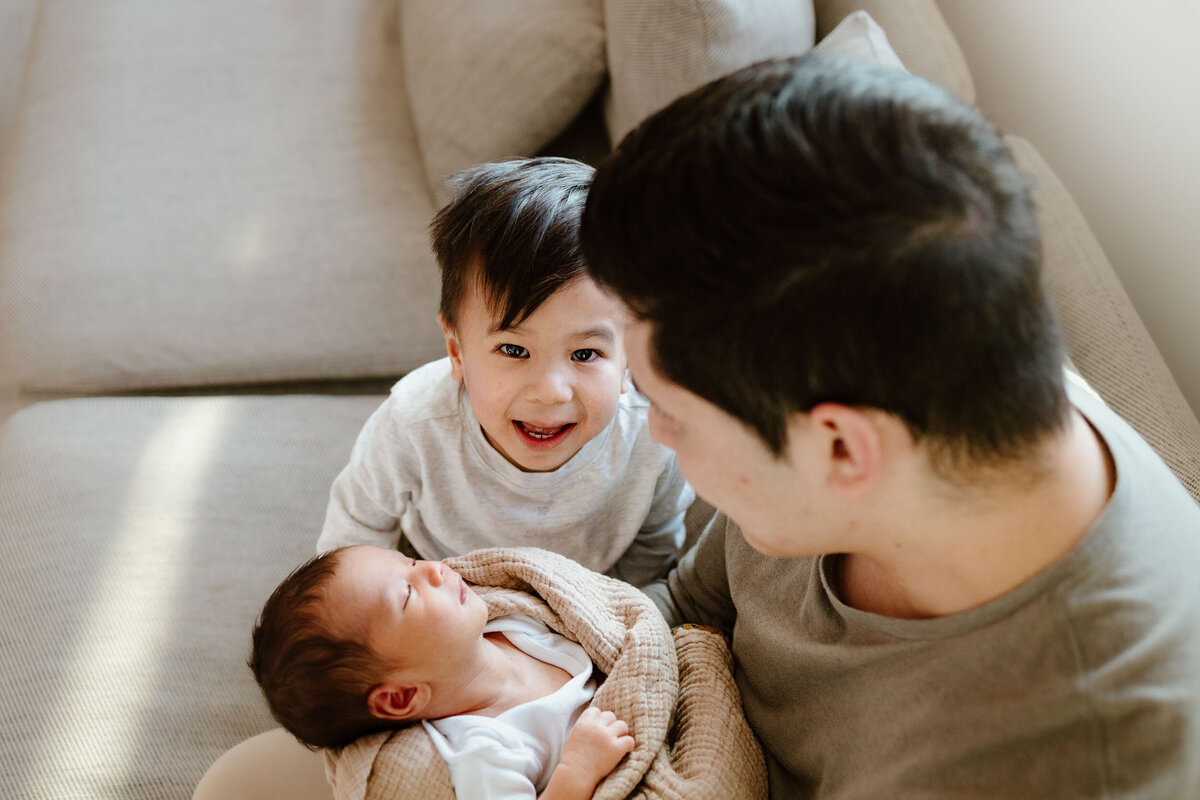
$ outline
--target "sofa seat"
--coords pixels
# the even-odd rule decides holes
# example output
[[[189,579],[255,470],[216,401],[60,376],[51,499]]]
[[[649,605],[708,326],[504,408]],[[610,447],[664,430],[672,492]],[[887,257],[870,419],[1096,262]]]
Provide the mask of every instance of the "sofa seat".
[[[153,800],[188,797],[205,768],[232,744],[274,725],[246,663],[252,625],[268,593],[292,569],[312,554],[333,478],[348,459],[351,443],[380,396],[214,396],[74,399],[40,403],[18,412],[0,432],[0,670],[7,688],[0,715],[0,795],[11,798],[117,798]]]

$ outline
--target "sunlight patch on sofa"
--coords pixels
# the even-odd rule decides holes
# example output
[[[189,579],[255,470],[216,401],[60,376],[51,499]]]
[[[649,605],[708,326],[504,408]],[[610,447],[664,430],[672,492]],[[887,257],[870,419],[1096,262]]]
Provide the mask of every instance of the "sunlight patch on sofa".
[[[98,589],[87,618],[80,623],[81,637],[63,671],[63,690],[46,719],[54,721],[31,773],[30,797],[64,797],[83,780],[96,788],[117,785],[139,755],[139,743],[145,739],[147,725],[145,699],[154,695],[156,684],[171,677],[159,675],[154,666],[169,662],[160,655],[177,633],[175,612],[189,557],[189,538],[196,533],[191,523],[199,517],[195,505],[203,496],[217,448],[230,421],[233,397],[189,401],[164,418],[146,446],[131,478],[131,492],[119,532],[104,562],[96,564]]]
[[[251,268],[259,266],[264,259],[266,248],[263,224],[248,224],[236,238],[229,253],[230,263],[235,270],[243,274],[247,274]]]

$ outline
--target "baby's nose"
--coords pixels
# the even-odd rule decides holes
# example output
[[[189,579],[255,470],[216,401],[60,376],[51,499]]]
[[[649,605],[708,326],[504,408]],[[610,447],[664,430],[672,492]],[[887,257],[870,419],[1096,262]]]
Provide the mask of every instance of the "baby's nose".
[[[431,586],[440,586],[444,580],[444,567],[440,562],[432,561],[425,562],[425,575],[426,579]]]

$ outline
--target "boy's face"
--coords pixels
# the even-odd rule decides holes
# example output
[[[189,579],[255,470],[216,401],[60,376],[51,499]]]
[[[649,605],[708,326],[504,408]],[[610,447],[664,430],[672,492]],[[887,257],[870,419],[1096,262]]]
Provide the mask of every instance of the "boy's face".
[[[561,466],[608,426],[616,411],[620,394],[627,390],[623,344],[624,306],[599,288],[589,277],[582,276],[561,287],[521,323],[505,331],[495,328],[496,318],[477,286],[464,299],[455,328],[443,325],[454,378],[463,382],[473,409],[491,446],[518,468],[532,472],[552,471]]]
[[[384,664],[404,671],[406,676],[417,679],[436,672],[477,645],[487,619],[487,607],[481,598],[453,571],[440,562],[416,561],[396,551],[365,545],[349,547],[342,553],[337,569],[326,590],[327,618],[336,632],[370,646]]]

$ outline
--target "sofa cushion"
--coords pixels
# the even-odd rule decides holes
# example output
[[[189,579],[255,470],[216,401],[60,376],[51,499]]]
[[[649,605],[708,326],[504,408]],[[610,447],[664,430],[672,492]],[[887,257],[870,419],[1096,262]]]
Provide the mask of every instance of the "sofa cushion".
[[[766,58],[801,54],[812,47],[814,40],[813,10],[811,0],[661,0],[653,3],[642,0],[604,0],[610,85],[606,100],[606,117],[610,138],[614,144],[645,117],[689,91],[727,73]]]
[[[852,13],[840,22],[836,28],[818,42],[814,49],[826,53],[903,71],[908,71],[892,48],[885,33],[867,12],[861,10]]]
[[[205,770],[230,746],[274,725],[246,663],[251,626],[272,588],[293,568],[313,554],[333,478],[347,460],[357,432],[383,396],[212,396],[200,398],[105,398],[44,402],[23,409],[0,428],[0,653],[0,672],[7,688],[0,714],[0,782],[6,797],[143,799],[187,798]]]
[[[847,16],[857,10],[865,10],[886,32],[891,46],[909,71],[954,92],[971,104],[975,102],[975,89],[968,65],[960,47],[934,0],[814,0],[816,35],[819,40],[825,37]]]
[[[445,177],[468,166],[509,157],[533,155],[567,127],[601,85],[606,74],[603,9],[599,0],[401,0],[402,49],[408,98],[429,182],[439,205],[450,199]]]
[[[1190,492],[1200,502],[1200,426],[1082,214],[1060,180],[1028,141],[1011,135],[1007,139],[1018,163],[1031,185],[1043,239],[1045,282],[1054,303],[1066,338],[1072,362],[1091,387],[1154,448]]]
[[[11,138],[13,152],[0,234],[0,313],[17,377],[27,388],[71,391],[398,374],[440,355],[444,348],[435,319],[439,281],[425,231],[434,211],[403,94],[394,0],[364,0],[299,6],[289,0],[150,3],[122,0],[100,3],[42,1],[26,68],[24,104]]]

